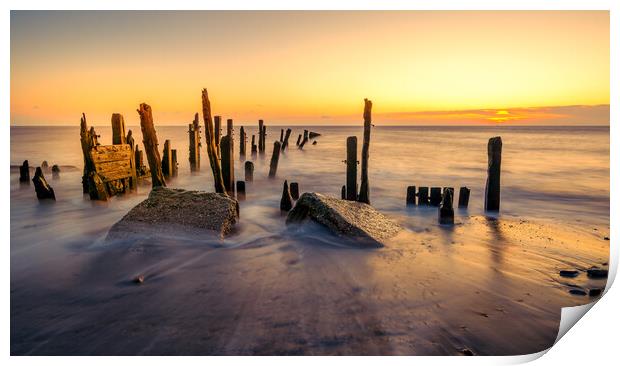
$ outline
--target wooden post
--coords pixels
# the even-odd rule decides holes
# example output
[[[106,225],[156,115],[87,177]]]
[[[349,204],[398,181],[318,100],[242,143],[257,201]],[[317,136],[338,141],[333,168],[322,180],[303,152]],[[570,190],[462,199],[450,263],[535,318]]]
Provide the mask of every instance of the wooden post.
[[[284,139],[284,129],[281,129],[280,138],[279,140],[281,144],[283,143]]]
[[[126,144],[126,139],[125,126],[124,119],[122,115],[118,113],[114,113],[111,118],[112,128],[113,137],[112,142],[113,145],[122,144]]]
[[[48,173],[50,172],[50,168],[48,163],[45,159],[41,164],[40,166],[43,172]]]
[[[178,169],[177,154],[177,150],[175,149],[171,149],[171,176],[176,177],[178,174]]]
[[[139,107],[138,112],[140,116],[141,130],[142,130],[144,151],[146,152],[148,162],[151,173],[152,187],[157,187],[159,186],[164,187],[166,186],[163,175],[161,165],[161,160],[158,149],[158,143],[156,133],[154,126],[151,107],[147,103],[142,103]]]
[[[253,182],[253,178],[254,166],[253,162],[249,161],[246,161],[245,164],[245,182]]]
[[[132,152],[135,146],[135,141],[133,137],[133,134],[131,129],[129,129],[127,133],[127,135],[125,139],[126,143],[127,144],[131,146],[132,150]]]
[[[59,166],[55,164],[52,167],[51,172],[52,170],[52,179],[57,179],[59,178],[60,170]]]
[[[234,163],[232,145],[232,135],[225,135],[220,141],[221,162],[222,168],[222,175],[225,188],[230,197],[234,197],[235,182],[234,173]]]
[[[439,206],[441,202],[442,198],[442,191],[441,187],[431,187],[430,190],[430,204],[433,206]]]
[[[240,145],[240,152],[239,150],[240,157],[245,157],[246,151],[246,134],[242,125],[240,128],[240,135],[239,139]]]
[[[416,204],[416,186],[409,186],[407,187],[406,200],[406,205],[409,206],[415,206]]]
[[[200,133],[199,116],[197,112],[195,115],[194,121],[188,125],[189,145],[189,153],[190,171],[198,171],[200,168],[200,145],[201,147],[200,138]]]
[[[251,152],[252,156],[255,156],[257,153],[257,146],[255,142],[255,135],[252,135],[251,146]]]
[[[24,160],[23,164],[20,167],[20,176],[19,180],[21,183],[25,183],[29,184],[30,180],[30,170],[28,160]]]
[[[299,146],[301,141],[302,136],[303,135],[299,134],[296,142],[296,146]]]
[[[443,199],[443,195],[445,195],[445,191],[447,190],[451,191],[450,198],[452,200],[451,202],[451,206],[454,207],[454,188],[452,187],[444,187],[443,190],[442,201]]]
[[[305,140],[309,139],[308,130],[305,129],[303,135],[303,140]]]
[[[365,104],[363,118],[364,116],[364,135],[362,151],[361,172],[361,179],[360,192],[358,197],[358,201],[365,203],[370,204],[369,195],[369,181],[368,172],[369,150],[371,126],[372,122],[371,117],[372,102],[368,99],[364,99]]]
[[[89,129],[86,122],[86,118],[84,113],[82,113],[81,121],[80,126],[80,137],[84,164],[82,180],[83,193],[89,193],[89,173],[95,171],[95,166],[90,154],[91,149],[98,144],[97,140],[97,136],[95,131],[92,127]]]
[[[38,200],[50,199],[55,200],[55,194],[53,188],[48,184],[43,175],[43,171],[42,171],[41,167],[37,167],[35,173],[34,177],[32,179]]]
[[[459,196],[458,208],[467,208],[468,206],[469,199],[470,195],[470,189],[466,187],[460,187]]]
[[[259,134],[258,149],[259,153],[264,153],[265,149],[265,145],[264,132],[265,131],[264,127],[264,123],[262,119],[260,120],[259,121]]]
[[[439,224],[446,225],[450,225],[454,224],[454,220],[453,199],[453,189],[447,188],[444,189],[441,204],[438,210],[438,218]]]
[[[202,97],[203,117],[205,125],[205,137],[207,146],[207,150],[212,171],[214,179],[215,192],[226,194],[226,190],[224,185],[224,181],[222,175],[222,171],[218,157],[219,155],[218,149],[219,143],[219,133],[218,136],[218,145],[216,145],[216,135],[214,129],[211,113],[210,101],[209,101],[207,89],[202,89]],[[217,116],[216,120],[220,120],[219,116]]]
[[[214,119],[214,124],[215,124],[214,128],[215,134],[214,136],[216,149],[218,157],[220,156],[220,149],[221,131],[222,127],[221,126],[221,116],[215,116]]]
[[[346,200],[347,196],[347,194],[346,185],[343,185],[341,189],[341,199]]]
[[[135,153],[136,146],[132,131],[130,128],[127,133],[126,140],[126,144],[130,145],[131,151],[131,156],[130,163],[132,166],[132,176],[130,180],[130,189],[136,189],[137,187],[138,168],[136,164]]]
[[[266,149],[266,138],[267,134],[266,130],[268,128],[264,125],[263,124],[262,131],[262,147],[263,145],[262,153],[265,153]]]
[[[299,149],[303,149],[304,145],[308,142],[308,140],[307,136],[305,136],[302,141],[299,145],[298,147]]]
[[[137,178],[138,178],[142,177],[145,173],[143,156],[143,152],[139,150],[139,147],[137,143],[135,146],[135,154],[134,159],[136,171]]]
[[[161,162],[162,172],[164,176],[165,177],[170,177],[172,174],[172,167],[171,144],[169,139],[165,140],[162,156],[162,164]]]
[[[292,208],[292,200],[287,181],[286,179],[283,184],[283,188],[282,195],[280,203],[280,210],[284,212],[289,212]],[[275,142],[279,144],[279,140]]]
[[[418,205],[421,206],[429,205],[429,191],[428,187],[419,187],[418,192]]]
[[[291,197],[295,200],[299,199],[299,186],[297,182],[291,182],[290,185],[290,189]]]
[[[245,200],[246,196],[245,183],[245,181],[237,181],[236,184],[237,196],[237,200],[242,201],[240,200]]]
[[[346,191],[347,193],[346,200],[357,201],[357,136],[348,136],[346,142],[347,142],[346,177]]]
[[[279,141],[275,141],[272,155],[270,164],[269,177],[270,178],[275,178],[277,171],[278,162],[280,153],[280,143]]]
[[[289,127],[286,131],[282,146],[282,151],[284,151],[288,145],[288,141],[291,133],[292,131]]]
[[[501,163],[502,141],[500,136],[489,139],[488,144],[488,165],[487,178],[485,192],[485,211],[499,211],[500,207],[500,183]]]

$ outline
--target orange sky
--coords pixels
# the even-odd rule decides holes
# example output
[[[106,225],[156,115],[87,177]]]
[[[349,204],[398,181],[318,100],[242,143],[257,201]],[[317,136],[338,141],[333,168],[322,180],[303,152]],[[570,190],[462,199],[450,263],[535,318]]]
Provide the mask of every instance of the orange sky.
[[[609,13],[605,11],[522,11],[298,12],[113,12],[109,11],[55,12],[11,12],[11,124],[78,124],[81,111],[95,124],[108,124],[113,111],[123,113],[128,124],[137,124],[138,116],[135,110],[140,102],[152,104],[156,124],[187,124],[200,109],[200,89],[207,86],[215,113],[242,123],[253,123],[261,117],[271,124],[337,124],[360,123],[364,97],[372,99],[376,124],[469,124],[494,123],[563,124],[609,124]]]

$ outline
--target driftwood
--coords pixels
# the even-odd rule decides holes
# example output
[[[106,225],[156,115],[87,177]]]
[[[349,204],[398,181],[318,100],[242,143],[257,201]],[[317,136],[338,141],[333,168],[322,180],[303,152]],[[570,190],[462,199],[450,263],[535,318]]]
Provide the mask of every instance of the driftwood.
[[[289,187],[290,189],[291,197],[295,200],[297,200],[299,197],[299,186],[297,182],[291,182]]]
[[[290,135],[292,131],[289,127],[286,131],[283,141],[282,145],[281,150],[284,151],[288,145],[288,141],[290,137]]]
[[[246,161],[245,164],[245,181],[248,182],[252,182],[253,180],[254,165],[253,162],[249,161]]]
[[[232,145],[232,135],[225,135],[220,141],[221,162],[222,176],[225,189],[229,196],[234,197],[235,182],[234,173],[234,163]]]
[[[32,179],[38,200],[50,199],[55,200],[55,194],[53,188],[48,184],[43,175],[43,171],[42,171],[41,167],[37,167],[35,173],[34,177]]]
[[[236,182],[237,200],[242,201],[240,200],[245,200],[246,196],[246,190],[245,181],[238,181]]]
[[[441,187],[431,187],[430,190],[430,204],[433,206],[439,206],[442,200],[442,191]]]
[[[220,149],[221,131],[222,127],[221,126],[221,116],[215,116],[214,119],[214,131],[215,135],[214,135],[216,150],[218,157],[220,156]],[[203,110],[204,108],[204,101],[203,103]],[[203,117],[204,119],[204,114]]]
[[[164,177],[170,177],[172,174],[172,161],[171,148],[171,144],[169,139],[165,140],[162,156],[162,161],[161,166]]]
[[[292,204],[292,200],[291,195],[289,189],[287,180],[285,180],[283,184],[283,188],[282,195],[280,203],[280,210],[284,212],[287,212],[291,210],[293,205]]]
[[[200,148],[201,144],[200,139],[200,133],[199,114],[196,112],[193,122],[188,125],[189,145],[189,153],[190,171],[196,171],[200,170]]]
[[[429,188],[427,187],[419,187],[418,190],[418,205],[420,206],[429,205]]]
[[[500,208],[500,182],[501,164],[502,142],[501,137],[494,137],[488,140],[488,167],[485,194],[485,211],[498,211]]]
[[[118,113],[114,113],[111,118],[112,130],[112,145],[124,144],[126,143],[126,139],[125,126],[124,119],[122,115]]]
[[[460,187],[459,196],[458,208],[467,208],[468,206],[469,199],[470,195],[470,189],[466,187]]]
[[[205,125],[205,138],[207,146],[207,150],[212,171],[214,179],[215,193],[224,193],[226,192],[222,175],[222,171],[220,166],[218,149],[219,141],[219,130],[218,133],[218,145],[216,145],[216,137],[212,120],[210,102],[208,98],[208,93],[206,89],[202,89],[202,97],[203,117]],[[216,118],[216,120],[220,120],[220,118]]]
[[[441,204],[438,210],[438,218],[439,224],[446,225],[450,225],[454,224],[453,196],[453,189],[448,188],[444,189]]]
[[[30,179],[30,169],[28,160],[25,160],[19,169],[20,173],[20,176],[19,181],[22,183],[28,183],[29,185]]]
[[[280,152],[280,143],[279,141],[275,141],[272,155],[270,163],[269,178],[274,178],[276,175]]]
[[[349,136],[346,141],[347,143],[346,176],[346,193],[347,191],[346,199],[354,201],[358,200],[357,199],[357,136]]]
[[[407,187],[406,200],[406,205],[408,206],[412,206],[416,205],[416,186],[409,186]]]
[[[371,116],[372,103],[369,99],[364,99],[365,104],[363,117],[364,119],[364,134],[361,161],[361,182],[358,200],[360,202],[370,204],[369,195],[369,181],[368,172],[369,150],[371,126],[372,125]]]
[[[151,107],[147,103],[142,103],[139,107],[138,112],[140,116],[141,130],[142,130],[144,150],[147,156],[151,177],[152,187],[164,187],[166,186],[162,171],[161,162],[158,149],[158,144],[156,132],[154,126]]]

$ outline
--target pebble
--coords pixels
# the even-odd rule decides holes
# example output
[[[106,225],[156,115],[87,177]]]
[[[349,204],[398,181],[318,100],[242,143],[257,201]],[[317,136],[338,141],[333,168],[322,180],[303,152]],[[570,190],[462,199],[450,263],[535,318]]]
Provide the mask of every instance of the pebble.
[[[584,296],[588,294],[583,290],[579,289],[578,289],[571,289],[570,288],[569,293],[573,295]]]
[[[580,273],[576,270],[560,270],[559,274],[563,277],[577,277],[579,274]]]
[[[592,288],[591,290],[590,288],[588,295],[591,297],[596,297],[600,296],[603,290],[604,289],[598,288]]]
[[[591,268],[587,270],[587,273],[588,277],[593,278],[607,278],[608,276],[608,270],[604,269],[595,268]]]
[[[140,276],[136,276],[133,280],[133,282],[137,284],[141,284],[144,283],[144,276],[142,275],[138,275]]]

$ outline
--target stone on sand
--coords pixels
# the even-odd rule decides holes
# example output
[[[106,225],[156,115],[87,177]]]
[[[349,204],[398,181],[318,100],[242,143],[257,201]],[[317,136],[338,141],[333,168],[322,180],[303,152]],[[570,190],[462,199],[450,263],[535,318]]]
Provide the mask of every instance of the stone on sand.
[[[348,240],[353,246],[378,248],[384,246],[384,241],[400,233],[401,227],[396,223],[369,205],[364,203],[354,201],[344,200],[326,196],[319,193],[303,193],[292,210],[288,213],[286,224],[298,223],[310,219],[326,227],[333,233]]]
[[[223,194],[208,192],[156,187],[150,193],[148,198],[131,209],[123,218],[113,225],[108,234],[108,239],[121,239],[137,235],[167,234],[176,229],[188,234],[200,235],[210,232],[214,232],[222,237],[231,233],[239,215],[239,206],[237,201]]]

